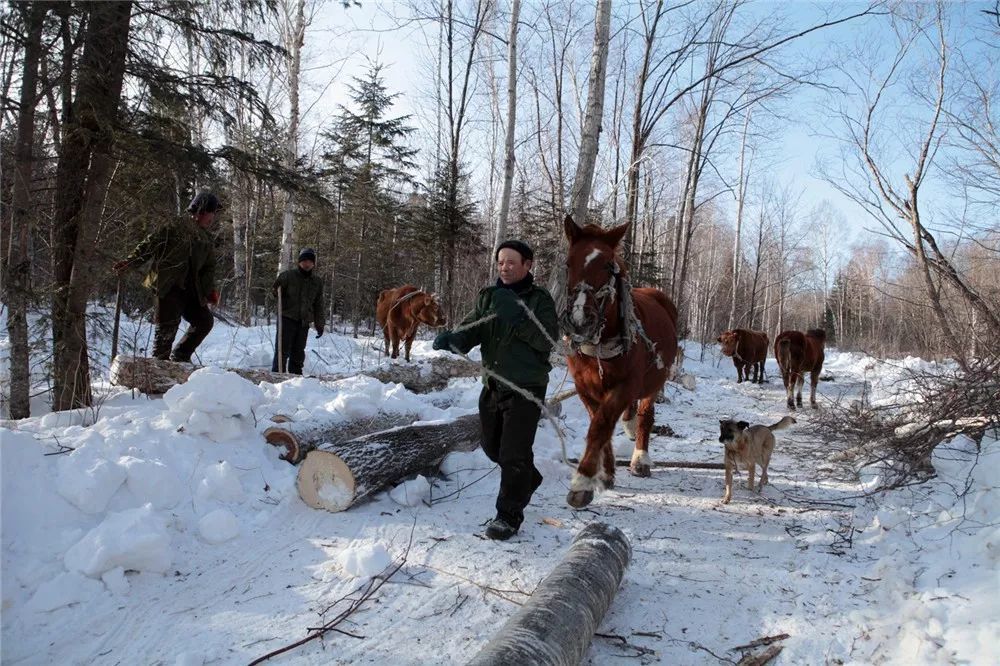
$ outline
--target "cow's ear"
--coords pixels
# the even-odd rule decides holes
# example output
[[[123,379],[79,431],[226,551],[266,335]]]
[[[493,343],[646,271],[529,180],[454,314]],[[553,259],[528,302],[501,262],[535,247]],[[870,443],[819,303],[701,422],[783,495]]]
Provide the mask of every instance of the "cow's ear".
[[[748,428],[750,424],[748,422],[744,421],[739,421],[738,424],[737,424],[740,430],[744,430]]]

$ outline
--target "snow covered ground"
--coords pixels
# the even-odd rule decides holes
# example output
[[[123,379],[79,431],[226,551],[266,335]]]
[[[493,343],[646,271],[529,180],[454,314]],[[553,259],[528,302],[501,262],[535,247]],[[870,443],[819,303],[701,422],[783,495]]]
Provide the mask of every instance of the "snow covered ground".
[[[317,413],[358,419],[380,411],[416,413],[426,420],[474,413],[479,386],[474,379],[455,380],[447,389],[423,396],[361,376],[329,385],[310,379],[258,386],[208,367],[158,400],[103,386],[99,410],[42,415],[2,430],[2,660],[4,664],[242,664],[293,641],[345,608],[344,599],[405,553],[406,563],[378,592],[333,633],[274,660],[278,663],[459,664],[469,659],[530,594],[586,522],[609,521],[629,535],[635,552],[625,580],[589,652],[587,664],[713,664],[739,661],[739,647],[761,637],[788,634],[777,663],[995,663],[1000,649],[1000,495],[996,487],[1000,448],[995,432],[978,447],[964,439],[937,448],[936,480],[869,499],[860,497],[873,472],[851,475],[829,460],[834,448],[810,435],[810,410],[799,411],[797,426],[781,433],[764,493],[749,493],[740,476],[731,505],[721,505],[722,471],[656,468],[651,479],[632,478],[621,469],[617,487],[577,513],[564,504],[571,472],[562,464],[559,440],[549,423],[541,426],[534,450],[545,480],[529,508],[520,534],[507,543],[484,539],[482,524],[491,517],[499,475],[481,451],[450,456],[443,465],[447,480],[418,478],[338,515],[309,509],[296,496],[294,469],[260,435],[274,412],[305,419]],[[731,363],[689,345],[685,369],[698,377],[694,392],[671,385],[668,404],[657,405],[656,423],[673,429],[652,441],[653,460],[721,461],[717,419],[733,417],[770,424],[787,413],[773,360],[768,362],[769,384],[737,384]],[[874,400],[889,400],[895,371],[860,355],[830,352],[827,370],[836,380],[820,384],[821,404],[841,393],[855,397],[867,380]],[[199,354],[205,365],[262,366],[270,364],[272,330],[218,326]],[[379,361],[372,340],[329,335],[309,341],[306,372],[344,372]],[[580,454],[588,420],[576,398],[565,401],[561,422],[573,457]],[[122,338],[141,348],[150,326],[127,323]],[[414,344],[415,360],[434,354],[426,340]],[[566,369],[552,372],[549,392],[559,391]],[[627,458],[632,444],[618,433],[615,448]]]

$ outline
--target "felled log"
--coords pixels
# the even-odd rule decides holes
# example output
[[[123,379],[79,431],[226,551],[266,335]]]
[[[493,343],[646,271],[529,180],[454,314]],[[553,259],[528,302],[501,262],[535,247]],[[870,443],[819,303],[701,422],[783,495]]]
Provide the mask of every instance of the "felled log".
[[[309,506],[334,512],[343,511],[355,503],[410,475],[415,474],[437,464],[449,453],[455,451],[472,451],[480,445],[481,429],[478,414],[471,414],[447,423],[410,425],[367,435],[350,440],[323,444],[308,452],[298,471],[297,484],[300,497]]]
[[[282,446],[287,450],[279,457],[293,464],[298,464],[305,458],[307,453],[323,444],[341,442],[359,437],[363,435],[411,424],[419,419],[418,415],[395,413],[379,413],[370,418],[346,421],[332,417],[296,422],[283,415],[274,415],[271,420],[277,424],[268,428],[263,433],[267,442],[275,446]]]
[[[323,381],[336,381],[359,374],[372,377],[382,382],[403,384],[407,389],[417,393],[424,393],[444,388],[452,378],[478,376],[482,370],[479,365],[461,358],[441,356],[432,358],[416,364],[395,364],[360,370],[356,373],[317,375],[316,379]],[[165,393],[172,386],[185,382],[198,367],[191,364],[134,356],[117,356],[112,360],[111,383],[154,395]],[[272,372],[264,369],[244,368],[225,368],[255,383],[280,383],[300,376],[292,374]]]
[[[654,461],[650,463],[652,467],[657,468],[707,469],[725,469],[724,463],[701,462],[693,461]],[[616,459],[615,463],[616,467],[629,467],[631,464],[631,460],[625,459]],[[579,458],[569,458],[568,462],[575,465],[579,463]]]
[[[575,665],[581,662],[596,630],[614,598],[631,556],[630,542],[620,530],[607,524],[593,523],[578,532],[569,551],[537,588],[521,608],[470,662],[470,666],[506,666],[510,664],[554,665]]]

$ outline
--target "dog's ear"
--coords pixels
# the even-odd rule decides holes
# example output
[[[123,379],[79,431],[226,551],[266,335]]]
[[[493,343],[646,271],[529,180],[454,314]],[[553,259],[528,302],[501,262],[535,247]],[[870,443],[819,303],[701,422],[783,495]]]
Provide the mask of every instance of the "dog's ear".
[[[744,421],[739,421],[737,425],[740,430],[744,430],[748,428],[750,425],[748,422]]]

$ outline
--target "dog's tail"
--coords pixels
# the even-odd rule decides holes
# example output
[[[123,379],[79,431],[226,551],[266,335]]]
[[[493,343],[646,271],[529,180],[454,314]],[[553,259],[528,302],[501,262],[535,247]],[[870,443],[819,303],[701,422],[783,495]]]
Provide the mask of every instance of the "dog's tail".
[[[772,425],[766,427],[772,431],[781,430],[791,426],[792,425],[798,423],[795,419],[790,416],[785,416],[778,422]]]

